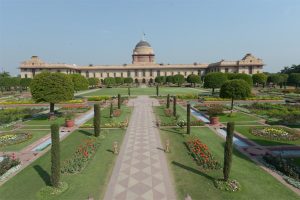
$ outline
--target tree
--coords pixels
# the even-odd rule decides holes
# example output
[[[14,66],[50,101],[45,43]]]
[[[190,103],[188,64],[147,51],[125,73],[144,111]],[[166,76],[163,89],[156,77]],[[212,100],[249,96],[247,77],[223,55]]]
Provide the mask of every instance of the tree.
[[[234,126],[234,122],[228,122],[227,125],[227,130],[226,141],[224,149],[224,164],[223,169],[224,181],[228,181],[231,167],[232,161],[233,142]]]
[[[159,84],[163,84],[165,82],[166,78],[163,76],[158,76],[155,78],[155,82]]]
[[[282,81],[282,76],[281,78],[280,74],[270,74],[268,77],[267,83],[268,82],[269,83],[273,83],[275,85],[279,85]]]
[[[107,77],[104,79],[104,83],[107,87],[111,87],[110,86],[115,84],[115,79],[111,77]]]
[[[168,94],[167,97],[167,102],[166,107],[169,108],[170,108],[170,94]]]
[[[210,72],[212,73],[208,73],[204,78],[204,88],[212,88],[212,96],[214,93],[215,88],[219,88],[226,82],[227,78],[226,74],[219,72]]]
[[[173,83],[178,85],[178,87],[182,85],[185,81],[185,80],[184,76],[180,74],[177,74],[173,76]]]
[[[282,81],[278,84],[280,84],[280,88],[282,88],[284,85],[284,88],[286,88],[286,84],[288,80],[289,75],[287,74],[280,74],[281,78],[280,81]]]
[[[239,79],[244,80],[248,83],[251,88],[253,84],[253,82],[252,77],[250,75],[241,73],[229,73],[227,74],[228,80],[230,80]]]
[[[187,82],[194,86],[194,88],[196,84],[200,84],[201,82],[200,76],[194,74],[190,74],[187,78]]]
[[[31,78],[21,78],[20,83],[20,85],[23,89],[27,90],[28,86],[29,87],[32,80]]]
[[[120,77],[115,77],[115,83],[118,85],[120,85],[124,84],[124,78]]]
[[[89,86],[92,86],[90,87],[94,88],[99,85],[100,80],[97,78],[88,78]]]
[[[31,82],[30,86],[32,97],[36,102],[49,102],[50,104],[50,113],[54,113],[54,107],[55,103],[57,103],[73,99],[74,93],[74,88],[73,83],[71,79],[68,75],[61,73],[57,73],[43,72],[41,73],[36,75],[32,81]]]
[[[189,102],[187,105],[187,134],[190,134],[190,120],[191,110],[191,106]]]
[[[166,79],[166,83],[171,84],[169,83],[173,83],[173,76],[167,76]]]
[[[18,89],[19,86],[20,88],[20,82],[21,78],[19,77],[11,77],[10,80],[11,78],[10,83],[10,87],[14,87],[14,90],[17,91]]]
[[[222,86],[220,92],[220,97],[223,98],[231,98],[231,110],[233,110],[233,101],[236,99],[244,99],[250,96],[251,92],[251,89],[249,85],[246,81],[239,79],[235,79],[225,82]]]
[[[297,89],[300,83],[300,73],[291,73],[289,76],[288,81],[292,84],[294,84]]]
[[[88,89],[89,83],[87,79],[83,76],[79,74],[71,74],[69,75],[71,78],[73,83],[74,91],[75,91],[78,92],[76,91],[86,90]]]
[[[125,77],[127,78],[124,78],[124,83],[126,83],[128,85],[132,83],[133,83],[133,78],[129,77]]]
[[[94,104],[94,133],[95,137],[98,137],[100,134],[100,122],[101,124],[100,119],[101,121],[100,105],[99,104]]]
[[[176,111],[176,103],[177,105],[176,101],[177,99],[175,95],[173,98],[173,116],[176,116],[177,112]]]
[[[52,186],[57,188],[59,187],[60,177],[60,150],[59,131],[59,125],[57,124],[52,124],[51,127],[51,142],[52,140],[51,149],[51,182]]]
[[[156,96],[159,96],[159,85],[156,85]]]
[[[118,109],[121,109],[121,95],[119,93],[117,97],[118,97]]]
[[[0,78],[3,78],[10,77],[10,76],[9,72],[4,71],[0,73]]]
[[[295,73],[300,73],[300,64],[296,65],[295,64],[290,67],[286,66],[287,67],[284,67],[283,71],[282,69],[280,73],[288,74]]]
[[[254,74],[252,75],[253,83],[256,84],[260,84],[264,86],[262,87],[264,87],[267,81],[268,77],[266,74],[262,73],[257,73],[259,74]]]
[[[113,105],[111,101],[110,106],[110,118],[114,117],[113,116]]]
[[[130,87],[128,87],[128,96],[132,95],[131,94]]]

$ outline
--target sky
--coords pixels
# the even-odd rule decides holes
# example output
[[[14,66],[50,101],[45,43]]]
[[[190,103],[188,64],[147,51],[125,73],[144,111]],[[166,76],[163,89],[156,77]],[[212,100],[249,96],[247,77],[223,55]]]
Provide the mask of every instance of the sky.
[[[155,51],[157,63],[175,64],[204,63],[216,62],[222,59],[229,60],[239,60],[248,52],[262,59],[266,65],[263,71],[277,72],[285,66],[289,66],[293,64],[300,64],[300,0],[147,0],[0,0],[0,70],[8,71],[13,75],[19,74],[18,68],[21,62],[28,59],[33,55],[37,55],[44,61],[50,63],[65,63],[81,65],[98,64],[120,64],[131,63],[131,56],[134,46],[142,39],[143,31],[146,35],[145,38],[151,45]]]

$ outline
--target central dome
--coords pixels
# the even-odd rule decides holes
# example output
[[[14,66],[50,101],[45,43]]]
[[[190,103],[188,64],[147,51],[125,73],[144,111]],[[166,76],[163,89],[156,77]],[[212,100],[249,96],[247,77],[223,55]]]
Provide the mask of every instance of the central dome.
[[[137,43],[133,51],[133,54],[136,55],[148,55],[152,54],[150,55],[154,54],[154,52],[150,44],[147,42],[143,40],[141,40],[141,41]]]
[[[143,40],[142,40],[138,42],[133,50],[132,59],[133,59],[132,62],[134,64],[146,64],[153,63],[155,62],[154,55],[155,57],[153,49],[150,44],[147,41]]]
[[[135,48],[142,47],[151,47],[151,45],[147,42],[143,40],[142,40],[136,44]]]

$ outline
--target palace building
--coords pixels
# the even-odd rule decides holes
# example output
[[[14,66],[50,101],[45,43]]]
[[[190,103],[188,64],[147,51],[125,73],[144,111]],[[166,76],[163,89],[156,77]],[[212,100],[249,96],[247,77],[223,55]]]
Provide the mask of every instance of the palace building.
[[[96,65],[78,66],[73,64],[47,63],[43,61],[37,56],[32,56],[30,60],[25,61],[21,63],[20,68],[21,78],[32,78],[37,74],[43,71],[58,72],[69,74],[78,73],[87,78],[94,77],[98,78],[102,80],[107,77],[132,77],[136,83],[153,83],[156,76],[167,76],[181,74],[186,77],[191,74],[196,74],[201,76],[209,72],[223,72],[253,74],[262,73],[264,63],[261,59],[257,58],[250,54],[246,54],[241,60],[233,61],[228,61],[222,60],[218,62],[207,64],[200,63],[184,64],[170,64],[156,63],[154,50],[148,42],[144,40],[142,40],[136,44],[132,54],[132,64],[114,65]]]

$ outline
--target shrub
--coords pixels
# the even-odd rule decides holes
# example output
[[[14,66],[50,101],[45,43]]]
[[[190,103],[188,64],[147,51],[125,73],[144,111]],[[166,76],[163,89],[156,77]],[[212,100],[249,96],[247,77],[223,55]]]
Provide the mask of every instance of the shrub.
[[[186,143],[191,155],[197,164],[199,166],[204,169],[216,170],[221,168],[221,167],[220,163],[216,160],[210,152],[207,145],[203,143],[197,138],[190,138]]]
[[[211,106],[207,109],[207,113],[210,117],[214,117],[219,115],[223,113],[223,106],[218,104],[213,104],[215,105],[209,105]]]
[[[179,99],[198,99],[198,95],[196,94],[190,93],[192,94],[178,94],[175,96]]]
[[[60,149],[59,130],[59,125],[57,124],[52,124],[51,127],[51,139],[52,143],[51,148],[51,182],[52,186],[57,188],[59,186],[60,178]]]
[[[119,117],[121,115],[122,111],[121,109],[115,109],[113,112],[113,117]]]
[[[165,107],[164,112],[167,117],[171,117],[172,115],[172,110],[168,108],[166,108]]]
[[[94,104],[94,122],[93,120],[94,126],[94,134],[97,138],[100,134],[100,122],[101,118],[100,113],[100,105],[98,104]]]

